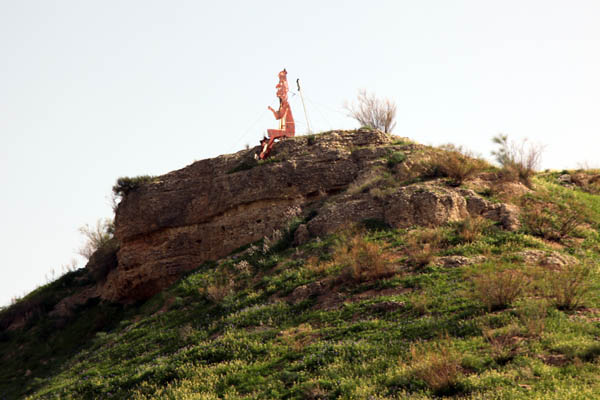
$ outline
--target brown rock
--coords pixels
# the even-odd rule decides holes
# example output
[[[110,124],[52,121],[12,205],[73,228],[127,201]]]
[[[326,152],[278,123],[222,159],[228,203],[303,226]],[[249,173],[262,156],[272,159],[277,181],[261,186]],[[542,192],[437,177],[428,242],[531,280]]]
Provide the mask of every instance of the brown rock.
[[[511,204],[501,203],[493,203],[483,198],[471,190],[459,189],[460,193],[466,198],[468,213],[473,216],[481,216],[500,223],[504,229],[511,231],[515,231],[520,228],[519,213],[519,208]]]
[[[403,228],[415,225],[432,226],[440,225],[450,221],[460,220],[468,215],[465,199],[455,191],[450,189],[439,187],[430,187],[426,185],[420,186],[401,187],[397,192],[386,198],[386,203],[384,209],[384,221],[394,227]]]
[[[64,298],[55,305],[52,311],[50,311],[49,315],[55,317],[64,318],[68,318],[72,316],[76,308],[84,304],[90,299],[99,297],[98,288],[96,285],[86,287],[78,291],[74,294],[70,296]]]
[[[318,214],[295,233],[295,244],[304,243],[310,235],[321,236],[347,225],[369,219],[379,220],[394,227],[407,227],[415,225],[435,226],[464,218],[468,215],[479,215],[501,222],[506,229],[515,229],[518,223],[516,211],[507,205],[491,203],[471,191],[437,186],[435,182],[395,188],[378,188],[377,196],[367,192],[346,191],[350,184],[364,178],[370,168],[388,169],[385,156],[400,147],[393,145],[393,138],[379,131],[360,130],[333,132],[310,138],[300,137],[283,141],[276,145],[269,160],[259,163],[253,159],[254,149],[200,161],[147,182],[127,193],[118,206],[115,219],[115,236],[120,246],[117,254],[118,266],[107,263],[108,275],[97,291],[101,298],[114,301],[129,302],[149,297],[172,284],[184,273],[200,266],[203,262],[224,257],[241,246],[260,239],[285,226],[290,220],[291,210],[299,210],[304,216],[314,209]],[[396,176],[387,179],[399,183],[414,173],[410,170],[411,160],[407,159],[401,172],[396,165]],[[420,153],[420,145],[401,146],[405,154]]]
[[[318,295],[324,292],[328,288],[329,284],[325,282],[321,281],[317,281],[309,284],[302,285],[294,289],[288,297],[288,299],[292,304],[296,304],[307,299],[312,296]]]
[[[452,268],[484,262],[486,258],[483,256],[468,257],[462,256],[446,256],[444,257],[440,257],[437,259],[437,263],[447,268]]]
[[[319,210],[319,214],[308,223],[308,229],[313,236],[322,236],[332,232],[342,227],[348,226],[354,223],[358,223],[366,219],[383,219],[383,204],[376,200],[366,193],[358,196],[344,196],[337,201],[329,203]]]
[[[535,265],[540,265],[552,269],[559,269],[565,266],[575,264],[578,260],[572,256],[560,253],[555,251],[549,252],[531,249],[522,251],[516,254],[522,257],[525,263]]]
[[[361,130],[354,132],[334,132],[316,137],[310,147],[305,137],[282,141],[274,147],[271,161],[260,165],[252,163],[254,149],[197,162],[183,169],[169,173],[128,193],[118,206],[115,221],[115,235],[119,242],[118,267],[110,272],[101,290],[102,299],[125,301],[147,298],[174,282],[182,273],[198,267],[205,261],[219,259],[242,245],[259,239],[286,224],[289,208],[305,207],[324,196],[341,192],[354,180],[362,165],[368,164],[370,157],[379,157],[377,152],[353,155],[351,150],[361,146],[387,144],[392,140],[390,136],[378,131]]]

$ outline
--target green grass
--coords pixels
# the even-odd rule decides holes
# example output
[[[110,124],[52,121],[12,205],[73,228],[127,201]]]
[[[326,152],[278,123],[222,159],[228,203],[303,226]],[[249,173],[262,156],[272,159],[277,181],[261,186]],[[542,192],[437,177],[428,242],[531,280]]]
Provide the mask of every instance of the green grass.
[[[334,250],[348,235],[335,234],[295,247],[290,244],[294,229],[301,221],[294,221],[279,242],[263,253],[259,242],[215,263],[207,263],[144,303],[125,306],[93,301],[80,307],[75,317],[62,322],[46,315],[59,299],[77,290],[84,272],[76,272],[38,290],[20,301],[40,300],[40,313],[26,327],[0,334],[0,399],[91,399],[104,398],[127,399],[261,399],[274,398],[297,399],[429,399],[439,395],[470,399],[583,399],[600,397],[600,346],[597,339],[600,335],[600,283],[594,273],[591,291],[583,307],[569,312],[554,307],[540,282],[532,283],[509,307],[491,312],[473,293],[473,275],[510,267],[535,278],[535,267],[524,265],[519,253],[528,248],[569,254],[598,266],[600,251],[598,233],[592,230],[576,241],[557,245],[523,232],[506,232],[495,226],[484,226],[481,235],[469,243],[462,240],[454,223],[438,228],[442,239],[436,255],[486,256],[485,262],[447,269],[434,262],[417,270],[406,263],[403,253],[410,230],[395,230],[373,219],[363,223],[365,240],[379,243],[398,266],[395,276],[358,283],[345,277],[343,266],[335,265]],[[460,368],[456,383],[436,389],[420,377],[417,365],[427,367],[431,361],[425,350],[442,346],[451,348]],[[539,180],[534,183],[574,197],[588,208],[590,225],[600,222],[600,197]],[[320,281],[325,289],[297,299],[297,288]],[[209,288],[230,288],[220,300],[210,296]]]
[[[404,152],[400,151],[396,151],[388,155],[387,160],[387,167],[392,168],[406,160],[406,156]]]

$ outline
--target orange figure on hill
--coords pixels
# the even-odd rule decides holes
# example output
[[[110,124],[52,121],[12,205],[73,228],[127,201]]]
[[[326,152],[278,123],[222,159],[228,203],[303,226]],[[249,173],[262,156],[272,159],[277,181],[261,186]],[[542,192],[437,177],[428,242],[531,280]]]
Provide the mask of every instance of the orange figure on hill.
[[[264,137],[261,141],[262,150],[259,156],[260,159],[265,159],[269,154],[273,146],[275,140],[287,137],[294,137],[295,133],[295,125],[291,109],[287,97],[288,89],[287,72],[284,68],[279,74],[279,81],[276,86],[277,92],[276,92],[280,105],[277,111],[270,106],[267,108],[272,111],[275,117],[280,123],[279,129],[268,129],[268,138]]]

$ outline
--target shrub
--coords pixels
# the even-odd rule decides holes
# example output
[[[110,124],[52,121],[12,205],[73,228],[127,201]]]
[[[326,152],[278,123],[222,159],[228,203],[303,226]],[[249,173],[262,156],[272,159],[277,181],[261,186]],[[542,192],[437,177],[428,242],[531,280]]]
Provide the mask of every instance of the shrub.
[[[237,165],[228,171],[227,170],[227,174],[232,174],[240,171],[249,170],[259,165],[258,161],[253,158],[249,158],[242,161]]]
[[[417,293],[413,293],[410,297],[409,301],[412,309],[419,315],[424,315],[428,313],[431,305],[431,298],[424,292],[419,292]]]
[[[463,243],[471,243],[479,239],[484,231],[492,225],[492,222],[489,220],[480,216],[469,216],[464,219],[453,223],[456,235],[459,241]]]
[[[409,367],[413,376],[422,381],[436,394],[440,395],[457,393],[460,389],[461,367],[461,358],[459,353],[451,347],[448,338],[440,343],[436,343],[428,348],[423,345],[411,345],[410,352],[411,362]]]
[[[408,264],[418,268],[425,266],[434,260],[435,255],[440,249],[443,238],[442,231],[438,228],[429,228],[422,230],[417,230],[413,231],[408,234],[404,248],[404,251],[407,257]]]
[[[548,310],[546,301],[530,301],[521,305],[518,310],[519,319],[525,330],[525,334],[530,337],[540,337],[545,329],[545,323],[547,315],[547,310]]]
[[[406,160],[406,156],[405,153],[401,151],[396,151],[387,156],[387,167],[392,168]]]
[[[317,335],[310,324],[305,324],[303,323],[296,327],[294,327],[281,331],[279,335],[282,341],[295,351],[301,351],[314,340]]]
[[[201,294],[205,294],[208,299],[216,303],[221,302],[224,298],[232,293],[235,287],[235,283],[233,279],[228,279],[226,280],[219,280],[210,284],[205,288],[200,290]]]
[[[366,90],[362,89],[358,94],[357,99],[358,105],[346,103],[344,106],[349,116],[355,119],[360,125],[381,130],[388,133],[395,128],[396,104],[388,99],[380,99],[372,94],[368,94]]]
[[[143,175],[144,176],[130,177],[122,177],[118,178],[116,183],[112,189],[114,194],[118,196],[126,196],[129,192],[137,190],[141,185],[148,183],[155,182],[157,178],[153,176]]]
[[[385,231],[391,229],[391,226],[383,220],[382,219],[372,218],[366,218],[368,219],[363,219],[360,223],[361,226],[370,231]]]
[[[385,252],[381,244],[367,240],[364,235],[359,232],[344,240],[335,248],[332,263],[343,266],[351,278],[356,281],[366,281],[376,279],[393,275],[395,271],[390,258]]]
[[[518,335],[518,330],[513,326],[510,325],[507,332],[498,332],[488,327],[482,327],[482,335],[490,345],[491,349],[492,357],[497,363],[502,365],[513,359],[519,352],[519,346],[521,339]]]
[[[545,191],[537,194],[524,197],[522,201],[522,211],[521,216],[523,224],[530,233],[548,240],[558,241],[575,233],[578,228],[585,223],[588,217],[588,211],[585,205],[573,198],[566,198],[556,193],[552,193]]]
[[[545,275],[545,281],[548,286],[548,295],[558,309],[572,310],[582,305],[585,301],[588,295],[593,289],[592,283],[595,276],[595,268],[593,264],[589,262],[582,262],[575,264],[567,264],[556,269],[547,271]]]
[[[474,276],[471,279],[474,285],[474,297],[485,305],[489,311],[493,311],[505,308],[513,303],[522,293],[528,284],[528,279],[521,271],[512,269],[502,269],[504,270],[487,271]]]
[[[212,274],[203,287],[198,288],[198,292],[201,296],[205,296],[209,300],[215,303],[219,303],[228,296],[233,293],[236,288],[236,276],[239,275],[243,278],[247,278],[247,275],[243,269],[247,269],[244,265],[232,264],[226,262],[218,265],[214,270]]]
[[[118,266],[117,252],[119,248],[118,241],[114,238],[112,238],[103,244],[97,249],[93,253],[90,257],[86,267],[94,281],[99,282],[104,281],[109,272]]]
[[[381,169],[372,169],[361,175],[350,184],[347,189],[347,193],[353,195],[369,191],[369,189],[376,185],[387,178],[384,173]],[[387,174],[389,175],[389,171]]]
[[[459,186],[467,179],[488,168],[488,164],[484,161],[475,157],[473,153],[460,147],[448,144],[441,147],[443,151],[436,154],[435,158],[431,161],[430,171],[429,175],[448,177],[450,185],[455,186]]]
[[[114,224],[112,220],[108,219],[99,219],[94,227],[87,224],[79,228],[79,232],[86,238],[86,242],[78,251],[79,254],[89,260],[92,255],[99,249],[112,244],[111,239],[113,238],[114,230]]]
[[[520,144],[513,141],[509,142],[507,135],[500,134],[491,139],[499,148],[491,153],[502,168],[502,174],[505,179],[514,180],[519,180],[528,186],[531,186],[531,178],[540,165],[543,150],[543,146],[530,143],[525,139]]]

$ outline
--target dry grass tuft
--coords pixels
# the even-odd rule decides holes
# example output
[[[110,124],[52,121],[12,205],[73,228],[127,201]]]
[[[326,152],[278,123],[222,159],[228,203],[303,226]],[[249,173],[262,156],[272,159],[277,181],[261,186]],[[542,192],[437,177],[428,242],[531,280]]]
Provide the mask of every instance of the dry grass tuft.
[[[522,339],[519,335],[518,329],[515,327],[509,327],[508,332],[498,332],[488,327],[482,327],[482,334],[486,341],[490,344],[492,357],[497,363],[502,365],[512,360],[519,352]]]
[[[395,180],[392,174],[381,167],[376,167],[365,172],[357,177],[347,188],[347,194],[354,195],[361,193],[372,193],[375,197],[377,192],[382,198],[385,194],[385,188],[389,189],[395,185]]]
[[[330,262],[321,262],[318,256],[310,256],[305,263],[306,268],[311,271],[318,275],[326,274],[331,267],[332,266]]]
[[[335,248],[332,263],[343,266],[351,278],[355,281],[367,281],[391,276],[397,271],[392,262],[391,257],[386,253],[384,248],[381,244],[367,240],[363,233],[356,232],[344,240]]]
[[[412,307],[412,309],[420,315],[426,315],[429,311],[430,303],[431,305],[431,300],[427,294],[423,292],[419,292],[413,294],[410,298],[409,302]]]
[[[588,210],[584,205],[574,199],[559,199],[553,198],[552,194],[548,192],[541,192],[535,196],[525,196],[522,202],[522,219],[524,224],[531,234],[541,237],[547,240],[559,241],[573,235],[586,221],[588,217]]]
[[[461,358],[459,353],[450,346],[449,340],[445,340],[431,346],[419,345],[411,345],[410,352],[411,360],[409,367],[413,376],[418,379],[423,381],[429,388],[437,394],[449,394],[456,392],[462,375],[461,370]]]
[[[441,229],[437,228],[430,228],[426,229],[413,231],[408,234],[404,248],[408,263],[413,267],[420,268],[429,264],[434,258],[436,253],[440,250],[443,239],[443,235]]]
[[[291,348],[296,351],[301,351],[308,345],[313,342],[318,335],[310,324],[300,324],[299,326],[290,328],[282,331],[279,334],[280,339]]]
[[[235,281],[232,275],[223,268],[223,266],[218,266],[214,279],[205,286],[198,289],[200,295],[203,295],[210,300],[216,303],[220,302],[226,297],[234,292],[235,286]]]
[[[318,382],[310,382],[305,385],[302,394],[302,399],[307,400],[324,400],[330,398],[328,391],[321,387]]]
[[[499,147],[491,153],[502,167],[501,173],[504,180],[515,181],[519,180],[527,186],[531,188],[531,179],[539,167],[541,162],[541,158],[544,148],[542,145],[532,143],[525,140],[519,142],[509,141],[507,135],[499,134],[491,140]]]
[[[460,146],[456,146],[451,144],[448,144],[440,147],[444,151],[437,154],[435,158],[431,161],[431,169],[435,171],[434,175],[449,177],[449,184],[453,186],[460,186],[466,180],[472,177],[490,167],[488,163],[481,159],[476,157],[473,153]]]
[[[195,334],[195,330],[194,329],[189,322],[183,326],[179,328],[178,333],[180,340],[184,341],[184,342],[191,338]]]
[[[205,292],[207,297],[214,302],[219,302],[223,300],[227,296],[233,292],[234,284],[233,280],[226,283],[210,284],[205,290]]]
[[[469,216],[464,219],[460,221],[455,222],[454,224],[458,238],[461,242],[466,243],[471,243],[477,241],[482,235],[485,229],[489,228],[493,223],[489,220],[480,216]]]
[[[525,330],[524,334],[531,338],[540,338],[545,329],[545,325],[548,309],[547,301],[530,301],[519,307],[518,314],[519,319]]]
[[[548,292],[548,296],[553,302],[557,308],[567,310],[572,310],[584,304],[588,295],[593,289],[592,283],[596,273],[594,265],[588,261],[575,264],[569,264],[559,267],[558,269],[546,271],[544,280],[547,284]]]
[[[503,309],[509,306],[522,294],[524,290],[529,284],[529,279],[524,273],[518,270],[510,269],[505,269],[479,273],[471,278],[474,285],[474,289],[473,296],[480,301],[491,311]]]

